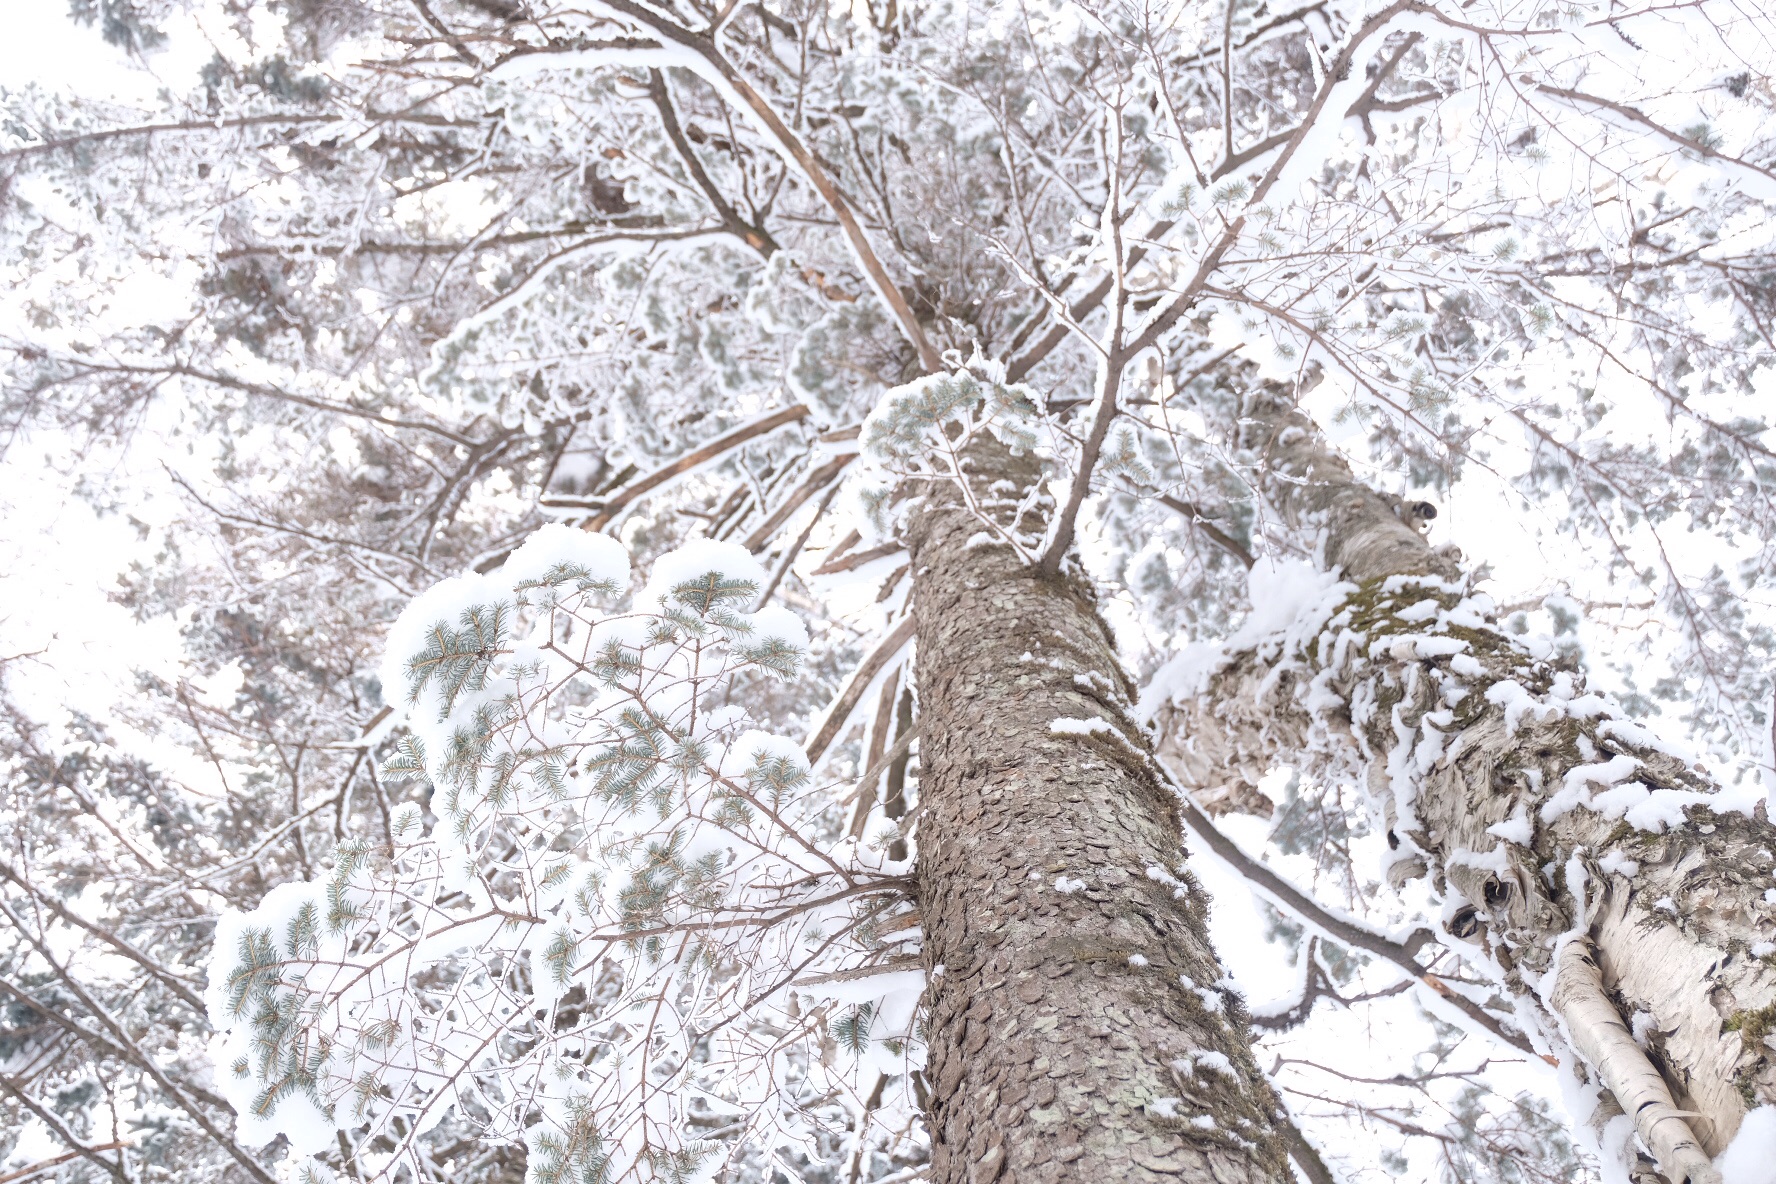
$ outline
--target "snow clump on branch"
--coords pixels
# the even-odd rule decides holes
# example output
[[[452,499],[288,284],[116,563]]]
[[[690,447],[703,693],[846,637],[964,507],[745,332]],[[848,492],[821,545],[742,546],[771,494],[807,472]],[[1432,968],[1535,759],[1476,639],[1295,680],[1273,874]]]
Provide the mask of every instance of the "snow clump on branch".
[[[1048,407],[1041,393],[1026,385],[1006,382],[1004,364],[976,354],[964,363],[957,351],[946,356],[951,372],[924,376],[886,391],[861,427],[862,462],[850,482],[860,530],[878,541],[895,535],[912,501],[900,495],[911,489],[915,497],[934,482],[954,483],[992,541],[1012,547],[1026,562],[1032,559],[1042,539],[1005,526],[990,510],[1017,507],[1004,521],[1021,522],[1025,512],[1051,503],[1040,483],[1026,490],[992,488],[983,500],[963,477],[965,456],[976,441],[988,435],[1016,453],[1038,452]]]
[[[254,911],[221,916],[207,994],[218,1080],[249,1143],[285,1135],[295,1156],[316,1156],[353,1128],[362,1172],[396,1172],[451,1110],[489,1139],[528,1143],[528,1182],[707,1180],[736,1154],[773,1156],[815,1138],[819,1100],[882,1060],[920,1062],[911,1019],[922,981],[871,984],[868,970],[888,944],[868,935],[904,899],[901,880],[868,867],[868,853],[830,835],[800,747],[753,727],[728,692],[742,671],[794,678],[809,638],[787,609],[749,611],[766,577],[754,558],[736,545],[698,540],[660,558],[631,612],[601,610],[629,586],[629,556],[610,538],[553,524],[540,529],[497,573],[450,578],[414,600],[391,631],[384,684],[406,712],[408,731],[382,776],[429,782],[426,808],[408,801],[390,815],[389,848],[356,838],[338,846],[329,875],[275,888]],[[842,1008],[816,978],[844,974],[855,1002]],[[829,1036],[852,1055],[821,1057]]]

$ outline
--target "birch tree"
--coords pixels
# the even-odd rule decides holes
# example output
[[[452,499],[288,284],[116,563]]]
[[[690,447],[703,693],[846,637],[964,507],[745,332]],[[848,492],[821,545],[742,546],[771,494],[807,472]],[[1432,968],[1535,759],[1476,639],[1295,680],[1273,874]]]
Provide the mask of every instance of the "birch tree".
[[[1703,767],[1628,718],[1549,651],[1504,631],[1489,599],[1471,589],[1451,550],[1434,551],[1399,504],[1359,483],[1298,410],[1269,390],[1245,403],[1248,443],[1267,454],[1278,510],[1319,537],[1327,572],[1295,618],[1215,652],[1193,650],[1160,675],[1152,701],[1165,740],[1162,750],[1187,783],[1220,790],[1281,756],[1322,782],[1358,787],[1393,853],[1386,875],[1396,885],[1427,873],[1443,909],[1432,921],[1438,938],[1490,971],[1495,987],[1517,1002],[1510,1024],[1546,1054],[1556,1050],[1602,1091],[1596,1119],[1603,1152],[1633,1165],[1631,1130],[1668,1180],[1718,1180],[1713,1163],[1752,1110],[1771,1104],[1767,1019],[1776,985],[1771,966],[1773,834],[1764,795],[1726,792]]]
[[[1294,486],[1312,423],[1270,435],[1300,390],[1353,425],[1355,451],[1424,488],[1488,472],[1600,545],[1599,571],[1661,597],[1680,626],[1658,658],[1705,669],[1627,702],[1688,698],[1693,731],[1729,759],[1762,742],[1769,634],[1757,616],[1770,525],[1763,423],[1730,405],[1764,387],[1769,28],[1762,17],[1707,3],[1641,10],[1380,5],[665,7],[609,1],[593,9],[469,0],[279,12],[104,6],[103,34],[139,54],[199,16],[217,60],[162,112],[106,110],[36,90],[8,93],[9,256],[19,281],[6,331],[12,405],[23,422],[110,439],[159,409],[203,457],[176,470],[191,516],[176,538],[214,554],[138,581],[143,607],[198,601],[202,658],[226,659],[232,624],[298,620],[322,662],[250,670],[252,697],[307,707],[224,719],[264,773],[236,806],[272,836],[228,888],[247,907],[273,879],[297,882],[216,949],[212,1020],[263,1037],[240,1134],[215,1129],[215,1098],[184,1107],[235,1169],[265,1173],[243,1145],[277,1134],[351,1173],[685,1173],[708,1170],[982,1178],[1141,1177],[1329,1178],[1254,1056],[1250,1018],[1207,941],[1206,899],[1181,863],[1179,820],[1199,817],[1154,764],[1105,606],[1165,645],[1230,631],[1245,611],[1241,568],[1303,551],[1363,582]],[[801,684],[708,675],[781,735],[799,730],[809,795],[776,836],[855,879],[909,859],[915,913],[927,1061],[884,1062],[873,1087],[823,1063],[828,1037],[872,1049],[860,1005],[837,1030],[747,1005],[740,1018],[803,1041],[793,1088],[702,1149],[696,1053],[635,1095],[618,1106],[531,1116],[508,1084],[471,1097],[416,1073],[368,1087],[349,1126],[329,1056],[371,1057],[377,1028],[294,963],[338,964],[424,920],[392,911],[435,856],[398,854],[416,824],[440,852],[454,818],[503,843],[570,844],[591,814],[471,814],[439,797],[468,766],[390,747],[407,652],[376,677],[379,625],[452,572],[506,581],[468,611],[517,595],[526,543],[545,516],[621,537],[651,565],[690,535],[741,544],[758,611],[779,596],[811,614]],[[1373,819],[1336,795],[1393,732],[1338,745],[1335,704],[1257,722],[1187,694],[1170,717],[1185,784],[1213,808],[1270,809],[1259,773],[1291,763],[1354,843],[1391,836],[1439,881],[1443,962],[1335,917],[1205,827],[1201,839],[1322,935],[1302,946],[1300,996],[1255,1017],[1262,1033],[1308,1021],[1338,943],[1403,970],[1452,1021],[1600,1080],[1668,1178],[1701,1180],[1758,1093],[1763,972],[1734,945],[1757,920],[1756,866],[1727,875],[1716,857],[1756,822],[1700,796],[1658,851],[1611,858],[1588,828],[1615,808],[1550,810],[1554,772],[1639,759],[1651,795],[1713,786],[1604,709],[1589,717],[1513,789],[1440,793],[1405,772]],[[1672,946],[1689,959],[1728,949],[1739,1038],[1629,1054],[1619,976],[1601,915],[1581,883],[1619,873],[1720,873],[1731,919]],[[1568,1173],[1541,1111],[1498,1105],[1484,1065],[1422,1075],[1472,1084],[1441,1136],[1345,1093],[1347,1114],[1437,1145],[1449,1172]],[[1419,667],[1524,691],[1476,717],[1500,754],[1581,694],[1493,629],[1464,676],[1454,654],[1372,658],[1341,695]],[[440,969],[472,991],[487,1041],[505,1039],[546,978],[506,933]],[[492,641],[456,655],[476,677],[519,679],[475,736],[552,716]],[[779,885],[767,876],[672,900],[681,937]],[[1290,672],[1254,615],[1213,693]],[[1668,535],[1679,514],[1737,556],[1732,575],[1674,561]],[[22,967],[80,919],[8,914]],[[789,967],[804,977],[879,970],[896,944],[856,938],[855,960]],[[540,891],[495,853],[468,878],[492,899]],[[1696,1002],[1627,993],[1657,1022],[1702,1031]],[[55,1002],[21,983],[22,1004],[93,1028],[104,1001]],[[688,976],[649,997],[736,1000],[732,978]],[[1435,686],[1421,670],[1399,726],[1437,729]],[[646,1129],[653,1095],[682,1129],[661,1144],[585,1132]],[[790,1131],[796,1155],[747,1161],[742,1131]],[[184,687],[165,687],[181,740],[211,744]],[[1445,583],[1399,610],[1485,615]],[[32,856],[16,890],[53,897],[57,860]],[[1369,890],[1329,844],[1347,889],[1384,913],[1412,906]],[[1404,575],[1457,578],[1412,535]],[[623,1043],[579,1004],[565,1039]],[[1594,921],[1598,962],[1547,945]],[[1603,1122],[1605,1167],[1631,1160],[1625,1126]],[[162,985],[183,971],[146,952],[131,964]],[[134,1150],[95,1147],[64,1139],[127,1174]],[[386,982],[377,1000],[419,999],[434,983]],[[1708,1097],[1656,1096],[1655,1068]],[[1497,971],[1502,999],[1462,981],[1473,966]],[[501,633],[473,611],[438,634]],[[430,778],[406,807],[391,768]],[[685,756],[677,805],[701,818]],[[1467,831],[1486,816],[1506,867]],[[51,979],[79,986],[93,972],[60,960]],[[1541,861],[1576,866],[1551,892]],[[1648,402],[1673,426],[1646,433]]]

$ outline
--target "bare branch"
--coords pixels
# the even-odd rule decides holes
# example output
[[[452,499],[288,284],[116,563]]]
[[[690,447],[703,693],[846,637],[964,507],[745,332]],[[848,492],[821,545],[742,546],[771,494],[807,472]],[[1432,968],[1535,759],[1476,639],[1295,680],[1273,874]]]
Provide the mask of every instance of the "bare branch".
[[[871,683],[882,670],[899,658],[912,643],[916,633],[916,626],[912,615],[906,615],[879,642],[852,673],[837,697],[828,707],[803,747],[811,766],[816,765],[832,743],[839,738]]]

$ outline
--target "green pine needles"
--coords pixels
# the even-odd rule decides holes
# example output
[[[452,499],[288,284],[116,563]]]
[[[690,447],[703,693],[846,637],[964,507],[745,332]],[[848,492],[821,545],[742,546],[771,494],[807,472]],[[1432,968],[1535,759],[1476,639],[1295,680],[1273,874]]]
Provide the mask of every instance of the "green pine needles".
[[[325,1156],[339,1124],[352,1124],[360,1173],[385,1171],[451,1113],[489,1138],[527,1145],[529,1184],[701,1181],[742,1150],[809,1138],[825,1102],[886,1041],[909,1039],[907,1006],[888,1024],[869,1003],[828,1024],[826,1008],[796,998],[797,985],[883,956],[865,923],[902,897],[875,850],[855,847],[797,745],[753,728],[733,699],[736,676],[793,677],[808,644],[802,625],[783,608],[754,608],[766,577],[753,557],[733,544],[701,543],[662,557],[631,612],[605,606],[630,581],[602,538],[555,530],[508,561],[516,575],[454,580],[421,597],[391,632],[401,646],[384,668],[406,681],[407,726],[380,770],[430,791],[390,813],[391,847],[357,838],[339,845],[328,876],[275,889],[252,914],[226,914],[219,923],[212,1004],[228,1092],[247,1140],[285,1135],[302,1154]],[[837,1067],[817,1054],[830,1036],[855,1055]],[[731,1117],[719,1141],[708,1140],[710,1106]]]
[[[463,610],[459,618],[460,628],[453,629],[443,620],[435,622],[427,633],[427,648],[407,660],[410,702],[417,703],[428,685],[435,685],[440,699],[440,718],[446,716],[463,694],[484,691],[493,662],[503,654],[513,608],[504,601],[486,605],[473,605]]]

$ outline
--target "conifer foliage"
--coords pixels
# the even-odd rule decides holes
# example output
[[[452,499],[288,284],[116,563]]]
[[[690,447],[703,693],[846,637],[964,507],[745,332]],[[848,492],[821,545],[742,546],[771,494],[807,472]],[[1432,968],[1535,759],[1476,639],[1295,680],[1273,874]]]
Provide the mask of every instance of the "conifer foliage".
[[[793,679],[808,643],[805,629],[785,608],[752,609],[766,577],[755,559],[734,544],[696,542],[662,556],[628,612],[612,607],[629,589],[628,558],[610,538],[552,525],[538,532],[493,575],[451,579],[418,598],[394,627],[385,673],[405,691],[410,732],[384,771],[429,783],[430,825],[417,801],[395,811],[389,851],[356,839],[338,846],[326,876],[275,888],[255,910],[221,918],[207,993],[219,1078],[249,1143],[285,1136],[301,1156],[330,1151],[349,1130],[354,1171],[396,1173],[451,1111],[489,1138],[526,1142],[532,1184],[707,1179],[743,1151],[765,1159],[812,1149],[837,1093],[855,1090],[868,1054],[918,1064],[907,991],[864,980],[862,1006],[840,1006],[824,982],[880,960],[887,945],[870,931],[904,907],[906,870],[841,835],[797,745],[756,728],[727,692],[743,671]]]

